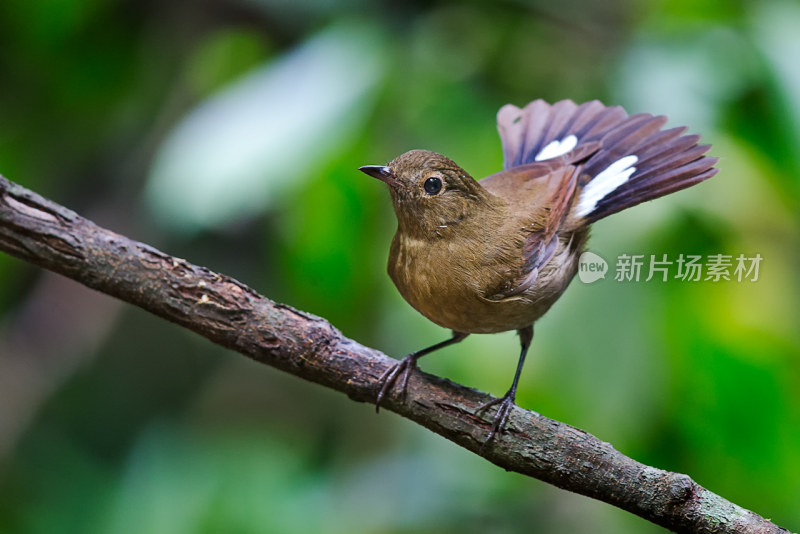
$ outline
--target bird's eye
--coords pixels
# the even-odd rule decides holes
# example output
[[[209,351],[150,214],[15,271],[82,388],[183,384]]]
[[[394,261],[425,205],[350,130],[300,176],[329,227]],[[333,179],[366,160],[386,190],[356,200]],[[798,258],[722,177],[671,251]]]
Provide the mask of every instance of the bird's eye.
[[[425,181],[423,185],[425,192],[429,195],[436,195],[441,191],[442,187],[442,179],[436,176],[432,176]]]

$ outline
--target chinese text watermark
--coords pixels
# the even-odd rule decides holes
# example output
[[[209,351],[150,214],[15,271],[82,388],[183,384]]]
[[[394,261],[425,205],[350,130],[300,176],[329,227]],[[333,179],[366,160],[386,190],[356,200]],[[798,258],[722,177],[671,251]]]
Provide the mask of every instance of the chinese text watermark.
[[[688,254],[680,254],[676,257],[665,254],[637,255],[622,254],[616,258],[614,280],[620,282],[633,282],[657,280],[665,282],[670,279],[691,282],[707,281],[716,282],[722,281],[755,282],[759,279],[759,268],[763,257],[759,254],[749,256],[742,254],[735,255],[725,254],[694,255]],[[608,263],[600,256],[591,252],[585,252],[580,256],[578,276],[583,283],[592,283],[601,278],[606,278],[609,268]]]

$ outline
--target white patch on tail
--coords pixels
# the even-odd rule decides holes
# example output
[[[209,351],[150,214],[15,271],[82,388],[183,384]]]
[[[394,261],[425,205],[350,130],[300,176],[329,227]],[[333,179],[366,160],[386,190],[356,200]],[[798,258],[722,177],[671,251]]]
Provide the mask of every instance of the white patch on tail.
[[[578,140],[575,135],[570,135],[560,141],[555,140],[545,146],[535,157],[535,161],[540,161],[549,159],[569,153],[571,151],[577,146]]]
[[[582,190],[576,211],[576,215],[580,217],[590,214],[596,207],[598,202],[610,193],[626,182],[635,172],[637,168],[633,166],[638,160],[637,155],[628,155],[616,161],[604,170],[595,176]]]

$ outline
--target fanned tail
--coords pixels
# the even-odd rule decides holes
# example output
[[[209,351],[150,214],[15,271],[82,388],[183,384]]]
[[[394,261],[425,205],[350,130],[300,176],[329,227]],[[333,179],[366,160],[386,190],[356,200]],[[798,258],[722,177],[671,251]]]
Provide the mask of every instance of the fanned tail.
[[[661,130],[667,117],[647,114],[628,115],[620,106],[606,107],[597,100],[578,105],[568,99],[551,105],[541,100],[535,100],[522,109],[509,105],[503,107],[498,113],[498,127],[503,145],[505,169],[560,157],[565,164],[583,164],[570,216],[583,224],[588,224],[634,205],[689,187],[714,175],[717,158],[704,156],[711,145],[698,145],[699,135],[683,135],[684,127]]]

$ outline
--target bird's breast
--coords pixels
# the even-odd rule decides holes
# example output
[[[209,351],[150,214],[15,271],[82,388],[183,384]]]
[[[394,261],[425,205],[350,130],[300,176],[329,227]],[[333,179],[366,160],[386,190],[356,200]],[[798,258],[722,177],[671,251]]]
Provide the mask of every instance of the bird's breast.
[[[419,239],[398,233],[393,240],[388,263],[388,273],[404,299],[427,318],[440,326],[464,333],[492,333],[522,328],[531,324],[547,310],[563,291],[572,275],[566,270],[545,269],[536,284],[522,295],[498,301],[486,299],[488,288],[496,285],[497,281],[514,275],[512,266],[492,248],[473,242],[463,245],[457,241],[443,239],[431,240]],[[557,252],[553,259],[567,260],[571,252],[565,248]]]

